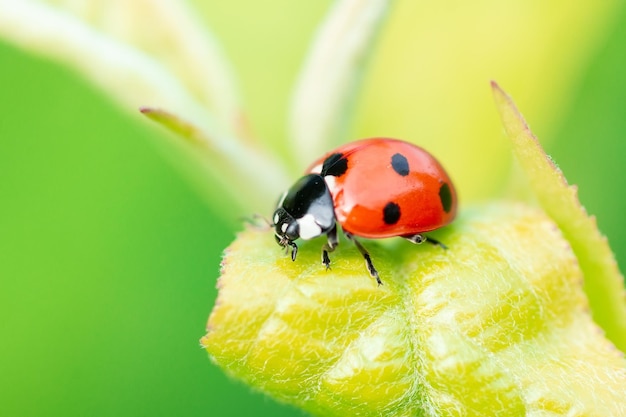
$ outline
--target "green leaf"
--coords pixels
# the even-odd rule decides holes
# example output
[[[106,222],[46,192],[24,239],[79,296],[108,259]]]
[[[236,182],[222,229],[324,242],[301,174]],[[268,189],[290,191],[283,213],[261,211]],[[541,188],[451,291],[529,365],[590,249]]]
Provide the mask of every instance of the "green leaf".
[[[436,236],[448,245],[448,250],[429,245],[415,246],[401,240],[385,246],[373,241],[365,242],[385,284],[380,287],[370,278],[356,249],[346,242],[333,255],[332,270],[326,271],[320,263],[321,241],[304,242],[294,263],[275,243],[271,230],[246,229],[226,251],[218,284],[219,296],[208,323],[208,334],[200,341],[215,362],[227,372],[278,399],[296,405],[318,416],[373,415],[562,415],[575,411],[580,415],[624,415],[626,411],[626,365],[622,354],[607,341],[591,319],[582,285],[582,273],[570,246],[554,223],[539,210],[522,205],[500,203],[464,209],[457,221]]]
[[[578,200],[576,187],[568,184],[563,174],[549,157],[545,153],[537,139],[532,133],[511,99],[496,83],[492,82],[494,95],[507,135],[511,141],[514,153],[524,170],[534,193],[542,207],[558,226],[574,250],[585,276],[584,288],[590,303],[594,319],[603,329],[610,340],[622,351],[626,351],[626,292],[623,279],[606,238],[598,230],[595,218],[589,216]]]

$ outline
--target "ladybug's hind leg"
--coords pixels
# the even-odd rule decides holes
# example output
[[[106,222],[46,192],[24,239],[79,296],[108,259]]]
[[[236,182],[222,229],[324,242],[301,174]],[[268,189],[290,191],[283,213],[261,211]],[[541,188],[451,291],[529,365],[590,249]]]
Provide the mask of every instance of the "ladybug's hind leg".
[[[371,276],[376,279],[379,286],[383,284],[379,277],[378,273],[372,262],[370,255],[366,249],[362,245],[353,235],[347,232],[344,232],[345,236],[354,243],[357,248],[365,260],[368,271]]]
[[[330,259],[328,253],[333,252],[339,243],[337,233],[337,229],[335,224],[327,233],[327,243],[323,245],[322,252],[322,262],[325,266],[327,270],[330,269]]]
[[[425,242],[442,247],[444,249],[448,249],[446,245],[439,241],[430,237],[428,237],[422,234],[417,234],[409,236],[404,236],[405,239],[412,243],[416,244],[420,244]]]

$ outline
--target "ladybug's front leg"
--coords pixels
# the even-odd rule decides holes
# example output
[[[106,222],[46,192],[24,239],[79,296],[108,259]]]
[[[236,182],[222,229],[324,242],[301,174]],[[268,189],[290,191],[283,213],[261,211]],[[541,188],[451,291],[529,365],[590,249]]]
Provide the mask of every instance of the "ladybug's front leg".
[[[291,257],[292,261],[295,261],[297,256],[298,248],[297,244],[295,242],[291,241],[287,242],[287,243],[291,248]]]
[[[323,246],[322,251],[322,262],[325,266],[327,270],[330,269],[330,259],[328,255],[329,252],[333,252],[337,246],[339,242],[338,243],[337,229],[335,224],[327,233],[327,243]]]

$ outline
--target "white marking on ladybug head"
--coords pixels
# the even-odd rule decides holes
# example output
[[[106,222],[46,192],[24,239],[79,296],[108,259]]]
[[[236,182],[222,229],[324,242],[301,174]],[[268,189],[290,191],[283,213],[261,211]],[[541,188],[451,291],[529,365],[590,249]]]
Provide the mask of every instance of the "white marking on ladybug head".
[[[285,233],[288,227],[288,224],[287,223],[283,223],[281,226],[281,230],[284,234]]]
[[[310,173],[318,174],[322,174],[321,173],[323,167],[323,164],[321,164],[314,166],[310,171]]]
[[[334,191],[336,187],[336,177],[331,175],[328,175],[324,177],[324,180],[331,194],[333,194]]]
[[[315,220],[315,217],[311,214],[306,214],[301,218],[296,220],[299,226],[299,232],[300,238],[306,240],[311,239],[318,236],[322,234],[322,230]]]
[[[280,216],[276,213],[273,218],[273,223],[276,225],[280,219]]]

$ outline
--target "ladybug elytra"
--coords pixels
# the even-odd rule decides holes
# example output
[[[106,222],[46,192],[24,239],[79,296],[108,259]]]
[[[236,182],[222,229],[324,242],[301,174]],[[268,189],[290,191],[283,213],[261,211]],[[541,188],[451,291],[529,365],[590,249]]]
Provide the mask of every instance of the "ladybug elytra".
[[[311,165],[304,176],[282,195],[273,216],[276,240],[281,247],[290,247],[292,260],[296,259],[298,247],[294,241],[300,238],[306,241],[326,233],[327,241],[322,248],[322,262],[328,269],[330,265],[329,254],[338,246],[337,223],[341,226],[346,237],[354,243],[364,259],[369,273],[380,285],[382,282],[368,252],[355,237],[372,238],[402,237],[414,243],[430,242],[446,248],[443,244],[422,234],[447,225],[455,218],[457,206],[457,199],[454,187],[448,175],[436,159],[425,150],[411,143],[391,138],[370,138],[348,143],[324,155]]]

